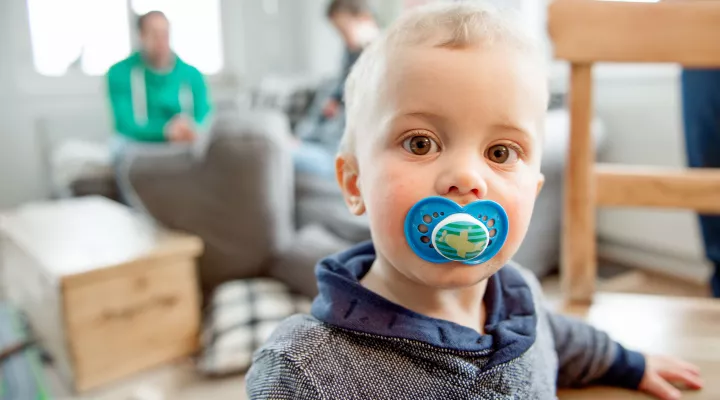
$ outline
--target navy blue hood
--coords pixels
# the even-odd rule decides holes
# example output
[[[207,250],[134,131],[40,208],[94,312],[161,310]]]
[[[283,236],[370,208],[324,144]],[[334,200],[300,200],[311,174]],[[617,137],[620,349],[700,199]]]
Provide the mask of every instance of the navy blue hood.
[[[374,262],[376,254],[372,242],[365,242],[341,253],[321,260],[316,267],[319,293],[312,306],[312,315],[320,321],[344,329],[374,335],[420,341],[436,347],[463,352],[477,352],[490,357],[490,361],[483,369],[488,369],[516,358],[526,352],[535,341],[537,318],[531,290],[517,269],[509,266],[504,267],[489,279],[484,300],[487,311],[485,334],[481,334],[473,329],[448,321],[427,317],[396,304],[363,287],[360,282]]]

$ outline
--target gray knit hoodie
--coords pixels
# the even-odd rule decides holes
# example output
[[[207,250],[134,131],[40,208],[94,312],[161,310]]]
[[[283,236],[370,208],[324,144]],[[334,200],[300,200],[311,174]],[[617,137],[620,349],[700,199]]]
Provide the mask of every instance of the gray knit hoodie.
[[[514,265],[505,266],[489,280],[484,300],[488,314],[484,334],[457,324],[424,316],[397,305],[366,289],[359,282],[375,260],[375,251],[370,242],[319,262],[317,272],[320,293],[313,304],[312,315],[298,315],[286,320],[263,347],[256,352],[253,365],[247,376],[248,393],[251,399],[554,399],[557,387],[580,386],[592,384],[611,385],[636,389],[644,373],[645,361],[643,355],[625,349],[603,333],[582,322],[548,312],[543,306],[539,285],[532,274]]]

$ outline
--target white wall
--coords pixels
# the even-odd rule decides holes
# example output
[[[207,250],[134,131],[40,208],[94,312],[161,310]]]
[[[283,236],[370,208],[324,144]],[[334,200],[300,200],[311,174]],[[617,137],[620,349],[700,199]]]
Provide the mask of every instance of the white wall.
[[[245,67],[244,79],[248,85],[269,74],[294,74],[304,69],[304,39],[303,28],[305,8],[302,1],[294,0],[275,0],[277,5],[277,14],[268,14],[264,5],[266,0],[243,0],[239,1],[225,0],[223,6],[242,2],[242,20],[238,20],[233,23],[243,30],[239,32],[245,39],[245,49],[227,48],[226,52],[231,54],[244,51]],[[226,31],[226,35],[233,33]]]
[[[20,56],[15,40],[22,40],[23,32],[18,32],[18,25],[26,24],[22,14],[18,14],[16,4],[12,1],[0,2],[0,47],[1,53],[6,55],[0,63],[0,207],[6,207],[17,203],[39,193],[38,167],[34,159],[34,144],[31,132],[31,120],[27,116],[28,112],[22,104],[24,100],[19,91],[18,82],[14,79],[15,67],[14,61]]]
[[[326,2],[315,0],[297,0],[296,2],[301,5],[301,23],[300,33],[303,41],[302,45],[303,53],[302,57],[303,63],[302,67],[310,74],[317,77],[335,76],[338,72],[341,65],[343,54],[343,46],[342,41],[326,18]]]

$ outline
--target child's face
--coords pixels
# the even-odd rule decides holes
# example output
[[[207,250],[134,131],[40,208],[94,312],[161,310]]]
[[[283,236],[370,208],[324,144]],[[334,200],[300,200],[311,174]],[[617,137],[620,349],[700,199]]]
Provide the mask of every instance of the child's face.
[[[472,285],[492,275],[510,259],[523,240],[543,178],[539,171],[541,131],[547,106],[547,89],[543,73],[531,57],[509,48],[496,46],[485,49],[410,48],[399,51],[387,61],[383,89],[368,131],[355,132],[357,176],[347,175],[341,178],[351,209],[358,213],[366,210],[369,216],[372,234],[379,261],[387,263],[416,283],[431,287],[454,288]],[[455,262],[438,264],[425,262],[413,253],[406,241],[403,228],[406,214],[415,203],[429,196],[443,196],[462,205],[481,199],[494,200],[503,206],[509,217],[509,236],[501,251],[490,261],[477,267]]]

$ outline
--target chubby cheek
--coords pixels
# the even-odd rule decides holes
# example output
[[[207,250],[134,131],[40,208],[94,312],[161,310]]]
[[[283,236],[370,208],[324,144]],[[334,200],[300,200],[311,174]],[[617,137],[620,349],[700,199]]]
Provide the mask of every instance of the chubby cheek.
[[[504,262],[508,261],[516,252],[519,248],[526,234],[532,214],[536,192],[537,183],[527,182],[527,183],[516,187],[511,195],[504,197],[501,202],[508,215],[510,229],[509,230],[508,237],[504,246],[496,257]]]
[[[387,244],[396,250],[402,246],[407,246],[404,235],[404,223],[407,213],[414,204],[423,198],[433,194],[427,190],[432,189],[431,183],[424,182],[421,176],[407,167],[407,163],[403,163],[391,160],[375,159],[369,174],[363,174],[361,184],[366,190],[361,189],[372,228],[375,243]]]

